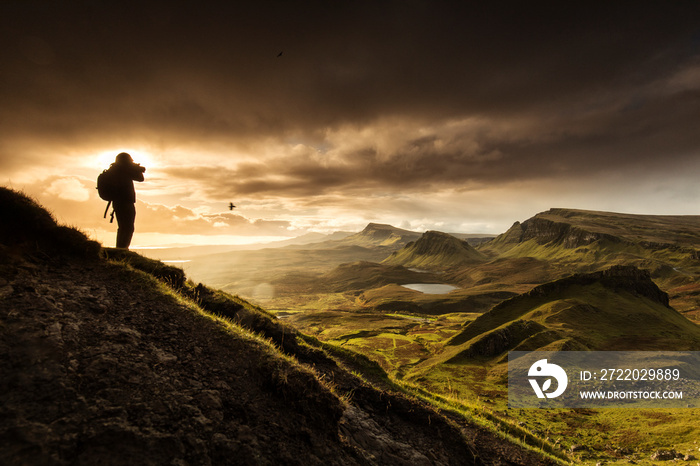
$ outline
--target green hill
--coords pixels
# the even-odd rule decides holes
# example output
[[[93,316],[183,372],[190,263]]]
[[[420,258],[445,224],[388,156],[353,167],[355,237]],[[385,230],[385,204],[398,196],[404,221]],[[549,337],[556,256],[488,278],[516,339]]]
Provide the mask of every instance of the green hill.
[[[391,254],[383,263],[391,265],[400,265],[406,267],[433,269],[441,269],[477,263],[486,260],[485,256],[479,252],[467,242],[445,233],[434,231],[428,231],[420,237],[417,241],[409,243],[402,249]]]
[[[492,460],[525,465],[550,464],[554,461],[464,417],[449,416],[397,389],[376,365],[358,355],[319,342],[284,325],[268,313],[236,297],[187,281],[182,271],[128,251],[104,249],[74,229],[57,225],[51,216],[30,198],[0,187],[0,210],[14,221],[0,224],[0,389],[0,464],[413,464],[483,464]]]
[[[616,266],[604,271],[586,274],[578,274],[539,286],[526,293],[502,302],[466,325],[463,331],[453,337],[446,346],[446,352],[452,360],[468,357],[497,357],[510,350],[564,349],[576,350],[691,350],[700,347],[700,327],[682,316],[668,305],[668,296],[655,285],[648,273],[629,266]]]

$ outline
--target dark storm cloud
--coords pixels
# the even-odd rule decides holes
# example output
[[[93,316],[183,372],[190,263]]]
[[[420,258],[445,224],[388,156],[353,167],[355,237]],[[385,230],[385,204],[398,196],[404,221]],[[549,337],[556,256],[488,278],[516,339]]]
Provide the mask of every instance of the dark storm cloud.
[[[326,153],[310,148],[256,162],[241,163],[234,167],[180,167],[166,170],[169,177],[199,181],[211,197],[241,196],[305,197],[321,194],[368,194],[389,191],[429,191],[447,187],[470,189],[488,185],[538,179],[592,178],[601,174],[645,171],[663,177],[667,168],[697,162],[698,142],[696,122],[700,120],[700,100],[697,92],[691,91],[657,98],[628,107],[624,101],[617,101],[606,112],[583,112],[567,119],[545,114],[538,120],[501,125],[497,122],[483,121],[475,124],[447,122],[446,126],[457,125],[451,132],[438,125],[427,129],[429,136],[413,137],[410,130],[419,131],[414,124],[406,123],[408,134],[387,136],[393,141],[391,149],[378,148],[375,140],[391,130],[380,127],[366,140],[346,150],[340,141],[338,149]],[[355,133],[351,132],[345,139],[352,139]]]
[[[252,2],[248,4],[174,6],[170,3],[138,3],[130,7],[94,2],[45,2],[7,1],[1,8],[3,68],[0,72],[0,168],[10,168],[10,155],[32,141],[69,144],[132,140],[160,141],[165,145],[256,147],[259,137],[330,145],[334,159],[283,154],[250,165],[170,173],[184,178],[208,180],[213,188],[237,194],[308,194],[377,187],[428,187],[441,183],[485,183],[623,168],[631,164],[681,161],[697,153],[699,145],[692,122],[698,121],[700,101],[697,83],[679,87],[677,76],[697,74],[700,43],[700,5],[696,2],[463,2],[433,1],[361,2]],[[327,141],[328,131],[370,127],[388,118],[411,127],[431,126],[430,134],[402,135],[388,152],[368,142],[362,147],[345,148]],[[446,135],[441,126],[472,117],[503,128]]]

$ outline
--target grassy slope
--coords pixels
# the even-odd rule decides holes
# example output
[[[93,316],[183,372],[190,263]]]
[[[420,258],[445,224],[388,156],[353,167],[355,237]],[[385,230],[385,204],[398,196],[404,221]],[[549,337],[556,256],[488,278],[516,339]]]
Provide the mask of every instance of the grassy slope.
[[[458,283],[475,291],[506,290],[525,292],[540,284],[567,276],[575,271],[590,272],[618,264],[632,264],[651,271],[654,281],[672,294],[672,304],[686,303],[687,308],[694,306],[692,299],[697,295],[698,269],[690,246],[696,243],[697,218],[679,217],[631,216],[591,212],[558,210],[543,214],[546,220],[575,224],[578,229],[589,229],[600,235],[588,243],[567,247],[561,238],[550,243],[529,239],[520,243],[522,228],[519,223],[510,232],[494,242],[510,243],[500,251],[501,256],[490,262],[452,269],[440,277],[452,283]],[[686,347],[697,349],[697,327],[689,326],[687,320],[654,301],[627,293],[612,293],[595,285],[570,290],[569,295],[533,303],[514,313],[533,323],[532,328],[517,326],[510,329],[512,334],[522,333],[520,349],[553,348],[569,345],[569,349],[582,349],[587,346],[608,345],[615,348],[638,348],[638,329],[650,336],[644,343],[648,347],[678,348],[676,338]],[[423,390],[439,393],[458,404],[503,408],[506,398],[502,368],[493,368],[488,359],[478,358],[469,363],[433,365],[429,372],[415,363],[438,350],[449,332],[434,329],[434,324],[426,322],[406,330],[388,330],[395,335],[386,335],[390,322],[370,333],[345,332],[342,327],[358,323],[350,319],[327,336],[376,358],[392,370],[396,370]],[[582,454],[593,458],[600,454],[607,459],[634,457],[638,464],[644,464],[643,455],[635,450],[650,452],[655,448],[673,446],[687,448],[697,432],[693,419],[697,410],[627,412],[559,410],[551,413],[518,413],[528,431],[548,436],[567,444],[581,443],[598,453]],[[372,305],[401,299],[397,287],[387,286],[363,293]],[[595,336],[599,329],[593,315],[601,313],[609,314],[601,335]],[[655,333],[648,322],[658,322],[662,315],[660,326],[667,332],[666,338]],[[506,320],[485,333],[494,333],[515,322]],[[680,241],[683,247],[666,247],[669,238]],[[667,427],[660,419],[673,419],[678,428]],[[493,244],[479,249],[495,255]],[[573,234],[575,239],[586,238],[587,232]],[[366,321],[355,331],[370,328]],[[316,324],[322,329],[326,321],[321,318]],[[483,338],[482,347],[487,346],[488,338]],[[528,330],[542,329],[532,335]],[[683,291],[689,297],[682,301]],[[642,227],[632,225],[641,221]]]
[[[204,309],[234,321],[270,339],[288,353],[295,355],[299,360],[312,364],[318,371],[322,371],[323,359],[329,357],[316,355],[308,356],[309,347],[322,349],[339,363],[353,369],[353,374],[362,380],[366,379],[376,386],[389,386],[391,390],[414,397],[432,406],[437,410],[446,414],[459,424],[473,423],[481,429],[495,432],[497,436],[507,442],[515,442],[518,446],[541,455],[540,460],[543,464],[556,464],[565,457],[560,450],[537,436],[523,430],[513,423],[499,418],[472,404],[465,404],[460,400],[451,400],[431,393],[417,386],[390,378],[385,371],[373,361],[358,353],[344,349],[341,345],[324,343],[312,337],[298,333],[293,329],[275,321],[274,317],[263,309],[222,291],[213,290],[200,284],[194,288],[192,282],[184,282],[181,291],[197,300]],[[111,250],[106,253],[113,258],[151,273],[160,278],[172,283],[173,268],[128,252]],[[396,359],[396,339],[401,337],[391,333],[374,335],[393,341],[394,348],[389,359]],[[349,388],[337,381],[333,388],[336,393]],[[335,381],[337,375],[332,373],[328,376]],[[380,395],[390,400],[390,394]],[[484,437],[476,431],[473,435]],[[347,332],[348,328],[344,326],[343,332]],[[175,283],[180,283],[179,279],[174,279]]]
[[[404,267],[385,265],[373,262],[362,261],[343,264],[313,282],[313,288],[317,291],[341,292],[366,290],[390,284],[422,283],[443,283],[438,277],[432,274],[412,271]]]
[[[411,313],[416,313],[422,315],[440,315],[458,312],[463,313],[482,313],[499,302],[513,295],[510,291],[486,290],[457,289],[446,294],[426,294],[394,284],[390,284],[381,287],[368,290],[360,294],[356,301],[365,309],[379,311],[385,311]]]
[[[641,295],[630,289],[616,289],[600,281],[585,283],[561,280],[562,286],[541,294],[536,292],[542,288],[536,288],[531,292],[503,302],[468,324],[462,332],[451,339],[442,358],[456,358],[457,354],[497,357],[510,350],[524,350],[551,349],[551,344],[557,342],[584,350],[692,350],[700,347],[700,327],[657,300]],[[495,351],[493,345],[489,346],[490,352],[483,348],[490,336],[499,331],[510,336],[509,341]],[[514,322],[532,322],[532,328],[519,332],[511,331]],[[537,341],[531,340],[541,333],[547,337]]]
[[[641,278],[640,284],[620,283],[618,278],[589,280],[584,278],[597,277],[601,274],[590,274],[580,277],[572,277],[536,288],[527,293],[505,301],[465,325],[464,329],[449,340],[441,352],[415,366],[409,373],[409,377],[424,377],[437,366],[475,361],[488,365],[502,361],[507,351],[516,350],[530,351],[539,349],[548,350],[694,350],[700,347],[700,327],[663,303],[663,295],[657,296],[658,290],[648,278]]]
[[[360,232],[349,236],[340,240],[326,243],[330,246],[339,246],[337,245],[347,246],[378,247],[376,246],[392,247],[396,249],[401,247],[407,243],[420,237],[420,233],[394,227],[390,225],[382,224],[370,223]]]

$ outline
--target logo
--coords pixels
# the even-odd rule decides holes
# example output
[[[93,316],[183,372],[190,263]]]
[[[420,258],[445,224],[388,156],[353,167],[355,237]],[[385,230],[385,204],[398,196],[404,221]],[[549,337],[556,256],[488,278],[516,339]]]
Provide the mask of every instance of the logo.
[[[542,359],[535,362],[530,368],[528,372],[528,376],[544,377],[548,377],[544,382],[541,387],[536,379],[528,379],[538,398],[554,398],[560,396],[566,389],[568,382],[568,378],[564,370],[559,365],[547,363],[547,359]],[[557,387],[555,391],[547,393],[551,386],[552,378],[556,379],[557,383]]]

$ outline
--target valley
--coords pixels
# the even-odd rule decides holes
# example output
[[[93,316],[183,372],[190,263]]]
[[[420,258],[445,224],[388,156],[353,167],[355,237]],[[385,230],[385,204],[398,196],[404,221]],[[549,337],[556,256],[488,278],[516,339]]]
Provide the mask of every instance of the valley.
[[[190,278],[250,299],[300,331],[332,345],[364,354],[383,368],[393,380],[470,410],[484,410],[501,421],[515,421],[529,432],[564,449],[577,451],[573,456],[582,462],[603,458],[609,462],[634,460],[641,465],[655,449],[672,447],[679,451],[698,451],[698,408],[678,410],[508,410],[505,362],[508,351],[560,350],[700,350],[700,216],[649,216],[553,208],[515,225],[492,239],[435,232],[418,233],[379,224],[370,224],[361,232],[338,239],[300,245],[192,257],[183,267]],[[409,284],[450,286],[446,293],[426,293],[403,286]]]

